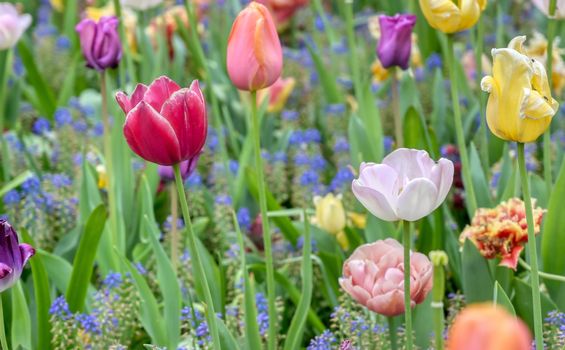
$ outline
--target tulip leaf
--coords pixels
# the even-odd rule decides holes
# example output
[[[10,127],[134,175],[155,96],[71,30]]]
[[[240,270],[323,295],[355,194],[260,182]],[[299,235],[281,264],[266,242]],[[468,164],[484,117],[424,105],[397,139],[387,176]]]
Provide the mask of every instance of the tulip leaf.
[[[532,290],[530,284],[525,282],[518,278],[514,278],[514,288],[515,294],[512,300],[517,315],[524,320],[533,331],[534,322],[532,300]],[[544,319],[549,312],[558,308],[549,297],[545,293],[541,293],[541,299],[542,319]]]
[[[498,282],[499,281],[495,281],[495,285],[493,293],[493,302],[503,307],[510,313],[514,316],[516,316],[516,313],[510,299],[506,293],[504,289]]]
[[[403,129],[405,147],[409,148],[429,150],[430,148],[426,141],[426,126],[424,125],[419,113],[414,107],[410,106],[407,110],[404,116]]]
[[[489,208],[493,207],[493,204],[487,179],[486,178],[479,155],[474,143],[469,144],[469,152],[471,172],[471,176],[474,188],[477,201],[478,208]],[[475,213],[469,213],[470,216],[473,217]]]
[[[149,221],[148,217],[144,215],[145,224],[146,229],[152,231],[148,235],[157,263],[157,280],[163,296],[164,302],[164,315],[165,327],[167,331],[167,348],[176,349],[180,340],[181,296],[181,292],[176,273],[168,257],[158,239],[159,233],[154,221]]]
[[[35,297],[36,327],[33,331],[35,342],[33,348],[49,350],[51,347],[51,327],[49,311],[51,305],[51,301],[49,279],[43,261],[43,257],[37,254],[29,260],[32,273],[34,296]],[[33,246],[36,246],[33,240],[25,229],[21,229],[20,232],[24,242]]]
[[[8,183],[4,184],[0,190],[0,197],[4,196],[9,191],[14,189],[20,185],[24,182],[31,176],[34,174],[31,171],[27,170],[25,171],[9,181]]]
[[[331,104],[335,104],[343,102],[342,94],[340,92],[339,87],[336,81],[334,74],[329,72],[330,71],[326,68],[318,51],[309,44],[306,44],[306,46],[314,64],[315,69],[321,84],[327,102]]]
[[[429,322],[433,317],[433,311],[431,306],[432,298],[432,293],[429,293],[425,300],[420,304],[416,306],[413,312],[414,321],[415,343],[420,349],[429,349],[430,336],[429,335],[433,333],[433,322]]]
[[[67,290],[66,297],[69,307],[72,312],[77,312],[83,310],[87,294],[87,290],[93,271],[96,253],[99,242],[105,227],[107,214],[106,209],[102,203],[92,212],[87,221],[75,256],[71,276]]]
[[[21,281],[17,281],[11,289],[12,299],[12,322],[11,333],[12,349],[16,349],[20,348],[32,350],[31,338],[32,339],[30,312],[22,286]]]
[[[541,235],[541,255],[543,270],[545,272],[560,275],[565,275],[565,255],[562,253],[562,249],[565,245],[565,215],[563,215],[563,198],[565,198],[565,161],[561,166],[560,172],[552,191],[549,201],[547,213],[544,219],[543,232]],[[547,280],[545,282],[549,293],[558,306],[561,311],[565,312],[565,284],[557,281]]]
[[[473,243],[468,239],[466,239],[464,244],[462,256],[462,273],[463,291],[467,302],[470,303],[488,301],[492,300],[492,293],[494,289],[494,282],[490,272],[488,264],[485,258],[480,253]]]
[[[350,152],[352,160],[352,165],[357,168],[362,162],[373,161],[380,161],[379,155],[383,152],[379,152],[376,143],[380,142],[382,151],[382,138],[375,140],[376,139],[371,139],[367,132],[368,128],[360,117],[354,114],[349,119],[348,133],[350,144]]]
[[[200,239],[196,237],[196,244],[206,277],[208,282],[214,305],[214,310],[218,311],[223,309],[223,297],[222,299],[223,292],[220,281],[220,271],[214,259]],[[205,300],[202,287],[200,281],[197,281],[195,286],[200,300]]]

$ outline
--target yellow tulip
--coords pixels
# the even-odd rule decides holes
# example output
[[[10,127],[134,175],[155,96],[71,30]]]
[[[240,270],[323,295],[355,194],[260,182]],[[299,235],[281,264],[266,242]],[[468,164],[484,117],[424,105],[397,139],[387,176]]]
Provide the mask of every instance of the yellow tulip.
[[[96,167],[96,169],[98,176],[98,188],[101,189],[107,189],[108,183],[108,177],[105,166],[101,164]]]
[[[504,140],[525,143],[534,141],[548,128],[552,118],[558,110],[558,103],[552,98],[546,71],[543,65],[538,61],[527,56],[523,44],[526,40],[526,36],[518,36],[509,43],[508,48],[492,49],[493,63],[493,75],[482,78],[481,85],[482,90],[490,93],[486,113],[488,126],[495,135]]]
[[[340,195],[335,196],[331,193],[323,197],[317,196],[314,198],[314,202],[316,210],[316,224],[321,228],[333,235],[337,235],[339,232],[343,231],[346,225],[346,216]]]
[[[453,0],[419,0],[420,7],[430,26],[439,30],[445,33],[453,33],[462,31],[471,28],[478,20],[482,11],[486,8],[487,0],[458,0],[454,2]]]
[[[50,3],[53,8],[58,12],[62,12],[64,8],[64,5],[63,0],[50,0]]]
[[[336,239],[338,243],[342,249],[347,251],[349,248],[349,242],[346,234],[342,231],[343,232],[339,232],[336,236]]]

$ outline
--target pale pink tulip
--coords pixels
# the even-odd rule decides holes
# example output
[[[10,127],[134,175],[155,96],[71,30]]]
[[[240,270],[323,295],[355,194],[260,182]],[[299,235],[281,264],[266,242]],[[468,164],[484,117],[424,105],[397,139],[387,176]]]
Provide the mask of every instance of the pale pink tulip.
[[[283,59],[280,41],[271,15],[265,6],[252,1],[238,16],[235,20],[228,40],[227,55],[227,67],[229,76],[233,84],[240,90],[255,91],[271,86],[281,75]]]
[[[358,302],[374,312],[387,316],[396,316],[404,313],[404,279],[403,246],[392,238],[359,246],[343,264],[343,277],[339,280],[341,287]],[[410,269],[411,275],[410,290],[411,308],[423,301],[432,288],[432,281],[433,269],[430,260],[424,255],[420,253],[412,253],[410,259]]]
[[[352,181],[352,188],[353,192],[359,201],[375,216],[386,221],[395,221],[399,220],[416,221],[431,213],[440,206],[445,199],[451,187],[453,181],[454,167],[452,162],[442,157],[437,163],[431,159],[426,151],[401,148],[396,150],[383,159],[382,164],[366,163],[361,163],[359,178]]]
[[[8,49],[15,46],[25,31],[32,23],[32,17],[28,14],[19,14],[17,9],[13,4],[2,2],[0,4],[0,50]]]

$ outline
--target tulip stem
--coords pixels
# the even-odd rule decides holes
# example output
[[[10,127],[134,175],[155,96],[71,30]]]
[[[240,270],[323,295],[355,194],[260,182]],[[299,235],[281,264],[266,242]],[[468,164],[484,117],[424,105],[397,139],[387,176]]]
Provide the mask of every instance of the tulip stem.
[[[107,177],[107,183],[108,203],[110,214],[111,240],[113,245],[122,253],[122,247],[119,238],[118,213],[114,186],[115,184],[112,158],[113,158],[111,137],[111,131],[108,114],[106,75],[105,71],[100,72],[100,90],[102,101],[101,117],[104,130],[103,137],[105,165]],[[114,266],[118,266],[116,262],[114,262]]]
[[[201,283],[205,299],[207,305],[206,314],[210,332],[215,350],[221,350],[221,345],[211,292],[196,243],[196,237],[192,225],[188,206],[179,164],[173,165],[176,186],[181,206],[188,238],[189,252],[192,259],[194,278]]]
[[[9,349],[6,336],[4,318],[3,304],[2,300],[2,296],[0,293],[0,342],[2,349],[3,350],[9,350]]]
[[[178,218],[178,196],[176,190],[174,186],[170,186],[171,214],[171,242],[171,260],[173,267],[176,272],[178,265],[179,241],[179,236],[177,224]]]
[[[259,118],[257,108],[257,95],[256,91],[251,91],[251,122],[254,144],[254,149],[255,165],[257,173],[260,210],[262,221],[262,229],[264,245],[266,272],[266,276],[268,300],[268,314],[269,318],[268,337],[268,350],[273,350],[276,348],[277,326],[276,328],[277,320],[275,298],[275,287],[274,266],[272,254],[272,242],[269,222],[264,175],[263,165],[261,153],[260,136],[260,129]]]
[[[394,319],[393,317],[387,317],[388,327],[389,333],[390,349],[392,350],[396,350],[398,349],[397,344],[397,330],[395,326]]]
[[[544,279],[556,281],[561,282],[565,282],[565,276],[558,275],[544,272],[540,271],[538,271],[539,276]],[[531,271],[531,267],[527,262],[520,258],[518,263],[528,271]]]
[[[547,69],[547,75],[549,82],[550,90],[551,90],[553,79],[552,80],[553,60],[553,45],[556,32],[557,21],[554,17],[556,8],[556,0],[550,0],[549,4],[548,13],[549,15],[547,31],[547,57],[546,61]],[[551,193],[552,181],[552,161],[551,156],[552,152],[551,145],[551,129],[549,126],[543,136],[543,159],[544,177],[546,185],[547,193]]]
[[[2,74],[0,80],[0,134],[1,138],[0,142],[2,163],[2,170],[3,181],[6,182],[10,179],[10,163],[8,157],[8,150],[5,137],[4,136],[4,128],[6,116],[4,113],[6,112],[6,107],[5,103],[8,86],[8,80],[10,73],[12,70],[12,65],[13,49],[6,49],[4,55],[4,71],[0,73]]]
[[[446,58],[449,68],[450,85],[454,117],[455,125],[456,137],[462,165],[462,172],[466,194],[466,202],[469,216],[472,217],[476,211],[477,205],[473,183],[470,171],[470,166],[463,128],[459,99],[457,83],[457,78],[455,60],[455,56],[453,44],[453,36],[449,35],[447,37],[447,49]]]
[[[533,216],[532,203],[530,193],[529,180],[527,176],[527,171],[525,163],[524,143],[517,143],[518,155],[518,159],[523,196],[526,214],[528,233],[528,246],[531,268],[531,283],[534,324],[534,330],[536,349],[544,349],[543,344],[542,314],[541,307],[541,300],[539,286],[539,278],[536,239],[534,229],[535,226]]]
[[[405,348],[407,350],[412,350],[413,346],[412,325],[411,302],[410,289],[411,274],[410,267],[410,252],[411,234],[413,223],[401,221],[401,225],[403,226],[403,234],[404,256],[404,296],[405,318],[406,345]]]
[[[445,322],[444,317],[443,301],[445,290],[445,274],[444,267],[441,263],[436,264],[433,259],[433,279],[432,302],[433,316],[434,322],[435,350],[444,350],[444,342],[443,335]]]
[[[394,119],[394,124],[396,143],[396,148],[402,148],[404,145],[403,134],[402,117],[400,108],[399,89],[399,83],[397,75],[398,72],[396,68],[392,67],[391,70],[391,79],[392,99]]]
[[[481,159],[485,170],[488,176],[490,167],[488,141],[488,128],[486,124],[485,101],[485,93],[480,90],[480,84],[482,79],[483,69],[482,64],[484,41],[484,29],[483,16],[480,16],[477,22],[475,62],[476,62],[475,76],[476,80],[475,79],[476,86],[479,92],[480,120],[480,126],[479,130],[481,143],[480,152],[481,150]]]

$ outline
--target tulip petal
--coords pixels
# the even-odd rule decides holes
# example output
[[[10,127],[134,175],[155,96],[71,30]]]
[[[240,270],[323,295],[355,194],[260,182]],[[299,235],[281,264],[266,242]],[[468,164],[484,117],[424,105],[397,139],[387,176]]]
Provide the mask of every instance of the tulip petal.
[[[434,183],[425,178],[420,178],[411,180],[401,193],[398,199],[396,210],[397,215],[401,219],[409,221],[416,221],[431,213],[431,212],[437,208],[437,201],[438,191]]]
[[[24,266],[30,258],[34,255],[35,255],[35,250],[32,246],[28,244],[23,243],[19,245],[19,247],[20,251],[22,260],[20,265]]]
[[[404,313],[404,293],[398,290],[393,290],[393,291],[380,295],[373,296],[367,303],[367,307],[371,310],[382,315],[390,317],[400,315]],[[411,301],[411,308],[415,305],[413,301]]]
[[[3,279],[11,275],[13,271],[13,269],[9,266],[5,264],[0,262],[0,279]]]
[[[385,196],[391,208],[394,208],[396,204],[398,194],[402,185],[402,181],[398,179],[399,175],[395,169],[385,164],[374,164],[369,166],[365,165],[362,165],[362,169],[359,176],[358,183],[363,186],[371,188]]]
[[[420,0],[420,7],[429,24],[434,28],[438,29],[446,33],[452,33],[460,30],[459,28],[461,20],[461,11],[452,0]]]
[[[128,113],[124,127],[124,135],[127,142],[134,152],[144,159],[162,165],[174,165],[181,161],[179,144],[174,131],[170,123],[162,116],[158,113],[145,101],[142,101]]]
[[[97,26],[95,21],[89,19],[85,19],[78,23],[78,24],[75,28],[79,34],[80,40],[81,50],[85,58],[87,63],[87,67],[92,68],[99,70],[103,69],[99,66],[98,66],[96,58],[93,50],[94,44],[97,38]]]
[[[137,85],[130,98],[125,93],[120,91],[116,95],[116,100],[123,111],[127,115],[131,110],[133,108],[141,101],[142,101],[146,91],[148,89],[146,85],[142,84],[137,84]]]
[[[151,105],[155,111],[161,111],[163,104],[169,99],[172,94],[180,89],[177,83],[166,76],[161,76],[152,82],[145,93],[144,97],[144,101]]]
[[[437,199],[436,203],[436,207],[438,207],[442,204],[450,190],[453,182],[454,174],[454,166],[452,162],[442,157],[438,162],[438,164],[433,166],[430,178],[435,185],[438,191]]]
[[[379,218],[386,221],[396,221],[399,219],[385,196],[381,193],[369,187],[364,186],[359,183],[359,180],[354,180],[352,184],[352,190],[357,199],[374,215]]]

